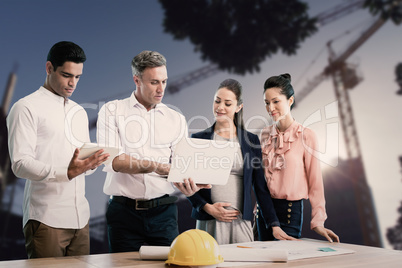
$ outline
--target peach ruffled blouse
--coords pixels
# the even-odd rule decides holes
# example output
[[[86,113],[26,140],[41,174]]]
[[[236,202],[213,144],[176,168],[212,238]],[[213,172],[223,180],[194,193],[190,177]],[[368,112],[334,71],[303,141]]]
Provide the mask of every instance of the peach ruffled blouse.
[[[261,140],[264,169],[267,183],[272,198],[279,199],[285,199],[291,201],[305,199],[309,199],[312,209],[311,229],[317,226],[323,226],[327,217],[325,209],[325,201],[322,174],[318,154],[318,141],[315,133],[311,130],[294,121],[284,132],[280,132],[275,125],[268,126],[262,130],[260,138]]]

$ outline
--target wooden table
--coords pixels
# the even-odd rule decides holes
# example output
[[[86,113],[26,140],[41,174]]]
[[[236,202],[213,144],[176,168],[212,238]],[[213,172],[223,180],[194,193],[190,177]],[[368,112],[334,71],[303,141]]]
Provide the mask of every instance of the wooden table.
[[[354,250],[356,253],[350,254],[297,260],[285,262],[276,262],[274,263],[266,262],[259,265],[251,265],[235,266],[238,267],[308,267],[327,268],[334,267],[338,268],[343,267],[373,267],[378,268],[402,267],[402,251],[391,250],[387,249],[340,243],[334,245],[345,248]],[[71,267],[76,268],[88,268],[99,267],[103,268],[118,267],[153,268],[172,267],[178,266],[165,266],[164,261],[144,261],[140,259],[138,252],[128,252],[126,253],[100,254],[70,257],[48,258],[24,260],[6,261],[0,262],[0,268],[6,267],[19,268],[67,268]],[[329,243],[318,241],[324,246],[329,246]]]

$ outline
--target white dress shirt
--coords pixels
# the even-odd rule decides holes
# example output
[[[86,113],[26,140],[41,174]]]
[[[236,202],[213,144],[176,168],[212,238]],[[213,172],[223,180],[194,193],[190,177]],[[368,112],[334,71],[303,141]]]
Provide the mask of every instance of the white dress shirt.
[[[31,219],[36,220],[54,228],[81,229],[88,223],[90,214],[88,201],[85,197],[85,175],[81,174],[70,181],[67,175],[67,169],[75,148],[82,146],[83,142],[89,142],[88,116],[85,110],[78,104],[55,94],[41,86],[37,91],[17,101],[11,109],[7,119],[9,146],[12,170],[17,177],[27,179],[25,184],[23,208],[23,226]]]
[[[106,103],[100,110],[98,115],[97,130],[97,139],[99,144],[114,147],[120,148],[120,152],[129,155],[138,159],[145,159],[162,163],[169,163],[171,158],[174,147],[180,139],[187,136],[187,124],[184,116],[178,112],[168,107],[164,104],[157,104],[155,108],[148,111],[135,97],[134,92],[130,97],[122,100],[116,100]],[[107,172],[104,188],[104,193],[110,195],[123,196],[134,199],[153,199],[164,195],[173,193],[174,189],[173,185],[155,173],[141,174],[130,174],[115,172],[112,167],[111,163],[102,170]]]

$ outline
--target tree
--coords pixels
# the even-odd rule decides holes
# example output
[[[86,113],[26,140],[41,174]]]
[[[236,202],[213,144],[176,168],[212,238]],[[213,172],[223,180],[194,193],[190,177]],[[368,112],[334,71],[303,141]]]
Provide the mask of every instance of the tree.
[[[297,0],[191,0],[159,0],[165,11],[165,15],[163,24],[165,32],[171,33],[178,40],[183,40],[187,38],[194,44],[196,52],[200,52],[203,60],[207,60],[218,65],[220,69],[239,74],[252,73],[260,70],[260,63],[280,50],[285,54],[290,55],[295,54],[302,41],[317,31],[314,18],[309,18],[307,13],[308,5]]]
[[[389,242],[393,247],[396,250],[402,250],[402,201],[401,204],[399,208],[398,207],[399,218],[397,219],[397,223],[394,227],[390,228],[387,229],[387,233],[386,235]]]
[[[374,15],[381,14],[384,20],[390,19],[397,25],[399,25],[402,21],[402,1],[400,0],[366,0],[364,4],[364,7],[369,9],[370,12]]]

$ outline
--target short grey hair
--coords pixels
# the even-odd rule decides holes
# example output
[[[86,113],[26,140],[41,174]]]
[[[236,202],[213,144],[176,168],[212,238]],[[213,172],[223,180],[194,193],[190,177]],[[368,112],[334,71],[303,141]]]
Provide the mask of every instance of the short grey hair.
[[[158,52],[154,51],[142,51],[142,52],[135,56],[132,61],[131,64],[132,72],[133,76],[136,76],[141,78],[143,73],[146,68],[151,68],[163,66],[166,66],[166,59],[163,55]]]

